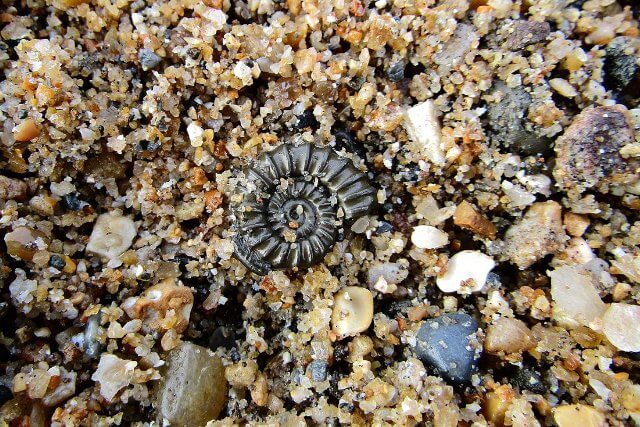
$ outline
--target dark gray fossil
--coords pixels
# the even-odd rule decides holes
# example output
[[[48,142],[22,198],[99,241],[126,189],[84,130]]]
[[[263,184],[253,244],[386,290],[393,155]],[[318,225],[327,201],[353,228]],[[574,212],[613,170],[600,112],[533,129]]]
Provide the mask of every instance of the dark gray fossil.
[[[331,148],[305,144],[286,143],[269,152],[264,153],[243,171],[247,183],[237,188],[243,194],[242,201],[233,206],[236,233],[234,240],[236,257],[253,272],[264,275],[273,269],[306,268],[320,262],[336,241],[342,220],[349,221],[366,214],[376,202],[376,191],[370,184],[366,175],[354,166],[350,159],[342,157]]]

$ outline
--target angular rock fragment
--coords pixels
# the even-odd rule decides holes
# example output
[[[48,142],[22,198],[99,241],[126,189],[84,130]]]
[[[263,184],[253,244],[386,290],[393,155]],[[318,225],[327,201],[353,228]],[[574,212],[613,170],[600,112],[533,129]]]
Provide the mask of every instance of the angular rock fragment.
[[[611,184],[631,184],[640,177],[640,162],[635,158],[624,159],[620,153],[621,148],[628,144],[634,142],[632,120],[626,107],[617,104],[610,106],[603,106],[588,108],[584,110],[574,119],[572,123],[557,140],[555,148],[556,156],[556,162],[553,173],[558,186],[563,190],[577,195],[589,189],[593,188],[606,193]]]
[[[498,32],[499,39],[501,40],[501,47],[508,50],[515,51],[521,50],[527,46],[544,41],[550,35],[550,25],[546,22],[542,22],[523,20],[514,20],[503,26]]]

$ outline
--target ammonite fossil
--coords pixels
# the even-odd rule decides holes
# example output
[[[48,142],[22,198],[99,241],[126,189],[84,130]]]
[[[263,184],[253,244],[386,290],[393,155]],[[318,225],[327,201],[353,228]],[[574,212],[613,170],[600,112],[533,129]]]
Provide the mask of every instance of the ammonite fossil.
[[[349,221],[366,214],[376,202],[376,192],[370,184],[366,175],[353,165],[352,160],[342,157],[331,148],[305,144],[286,143],[269,152],[264,153],[244,171],[245,183],[237,187],[244,197],[233,208],[235,219],[235,253],[244,265],[257,274],[264,275],[273,269],[306,268],[319,262],[335,243],[343,220]]]

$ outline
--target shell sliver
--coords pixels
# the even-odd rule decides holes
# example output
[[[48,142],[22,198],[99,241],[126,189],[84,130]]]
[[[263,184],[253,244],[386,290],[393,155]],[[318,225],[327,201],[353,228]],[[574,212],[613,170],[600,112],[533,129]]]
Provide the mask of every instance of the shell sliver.
[[[305,144],[287,143],[261,155],[243,172],[248,184],[237,188],[242,195],[242,201],[233,206],[235,235],[234,240],[236,257],[255,274],[264,275],[275,269],[307,268],[321,261],[336,241],[342,220],[353,220],[369,212],[376,202],[376,192],[365,174],[353,165],[350,159],[342,157],[331,148]]]

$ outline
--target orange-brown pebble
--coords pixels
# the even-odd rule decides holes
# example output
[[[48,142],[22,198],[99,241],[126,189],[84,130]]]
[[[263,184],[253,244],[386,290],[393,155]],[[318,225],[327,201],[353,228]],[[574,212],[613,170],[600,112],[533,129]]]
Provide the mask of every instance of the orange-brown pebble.
[[[18,227],[6,234],[4,238],[8,253],[12,256],[27,261],[31,261],[35,253],[39,250],[46,249],[47,245],[46,236],[41,232],[28,227]]]
[[[223,201],[222,195],[219,190],[213,190],[207,191],[204,195],[204,201],[206,206],[208,210],[212,211],[218,208],[222,205]]]
[[[495,239],[497,230],[494,224],[477,211],[469,202],[464,201],[458,205],[453,215],[454,223],[455,224],[462,228],[470,230],[477,234],[491,239]]]
[[[512,388],[507,385],[502,385],[494,391],[487,393],[484,402],[483,408],[486,419],[494,425],[499,427],[504,425],[505,414],[513,399],[515,394]]]
[[[35,138],[40,134],[40,129],[35,120],[31,119],[26,119],[14,128],[13,132],[15,140],[19,142],[26,142],[30,141]]]
[[[577,237],[582,236],[590,224],[589,218],[587,216],[573,213],[569,212],[564,215],[564,223],[567,233],[572,236]]]

